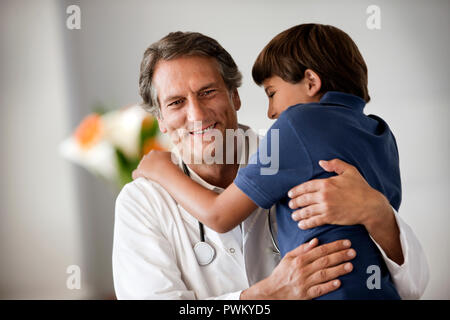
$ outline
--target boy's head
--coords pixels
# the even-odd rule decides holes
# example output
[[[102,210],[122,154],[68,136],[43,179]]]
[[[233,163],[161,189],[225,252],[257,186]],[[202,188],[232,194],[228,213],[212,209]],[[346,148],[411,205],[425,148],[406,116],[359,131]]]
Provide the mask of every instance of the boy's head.
[[[287,107],[300,103],[306,103],[319,101],[321,96],[328,91],[338,91],[357,95],[369,103],[370,99],[367,86],[367,68],[364,60],[358,48],[351,38],[343,31],[332,26],[317,24],[302,24],[286,30],[274,37],[265,47],[257,57],[252,70],[253,79],[259,85],[263,85],[269,100],[269,108],[268,117],[277,118]]]

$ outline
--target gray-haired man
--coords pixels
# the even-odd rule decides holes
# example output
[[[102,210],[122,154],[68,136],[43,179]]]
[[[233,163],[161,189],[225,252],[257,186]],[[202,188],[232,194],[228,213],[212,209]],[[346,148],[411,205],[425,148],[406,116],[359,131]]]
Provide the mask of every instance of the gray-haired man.
[[[214,250],[213,260],[207,265],[200,265],[193,246],[202,240],[198,222],[188,213],[157,183],[144,179],[146,166],[150,165],[144,158],[136,174],[142,176],[124,187],[117,200],[113,256],[113,270],[116,295],[120,299],[310,299],[334,290],[340,285],[338,277],[353,270],[350,261],[356,254],[346,239],[319,246],[316,240],[298,247],[280,260],[272,241],[268,216],[275,217],[260,207],[238,227],[227,233],[219,234],[205,227],[204,239]],[[256,151],[256,146],[245,143],[238,144],[231,150],[219,150],[214,141],[203,138],[209,127],[220,131],[224,136],[227,129],[238,130],[237,111],[241,106],[238,89],[241,83],[241,75],[233,59],[215,40],[198,33],[175,32],[148,47],[144,54],[139,82],[140,92],[146,108],[157,116],[161,132],[169,134],[179,151],[179,164],[185,162],[191,178],[207,188],[219,192],[233,181],[239,168],[245,165],[248,155]],[[301,186],[300,202],[305,206],[305,195],[319,197],[327,208],[338,208],[337,212],[350,217],[359,217],[358,223],[370,226],[370,234],[381,251],[401,298],[419,298],[428,282],[428,270],[423,251],[413,232],[399,217],[380,193],[370,188],[353,167],[333,161],[330,170],[347,172],[331,179],[334,183],[318,184],[313,181],[306,186]],[[233,152],[233,163],[191,163],[192,156],[203,158],[205,148],[223,154]],[[320,197],[331,190],[336,197]],[[251,139],[256,134],[250,130],[247,137]],[[202,122],[200,129],[193,124]],[[243,148],[248,148],[247,152],[239,152]]]

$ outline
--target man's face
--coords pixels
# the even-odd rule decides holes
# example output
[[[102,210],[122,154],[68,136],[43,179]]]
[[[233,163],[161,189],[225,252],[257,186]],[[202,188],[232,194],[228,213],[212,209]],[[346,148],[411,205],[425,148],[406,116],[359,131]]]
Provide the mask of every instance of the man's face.
[[[225,129],[237,129],[237,116],[236,112],[240,107],[240,102],[237,90],[231,93],[227,88],[219,71],[217,62],[212,58],[196,56],[186,56],[167,61],[162,60],[157,63],[152,80],[157,92],[161,110],[161,117],[158,121],[161,131],[169,134],[174,144],[178,146],[183,155],[190,156],[193,152],[196,157],[202,157],[204,151],[210,144],[209,148],[214,147],[214,140],[211,136],[212,132],[204,129],[216,129],[225,137]]]

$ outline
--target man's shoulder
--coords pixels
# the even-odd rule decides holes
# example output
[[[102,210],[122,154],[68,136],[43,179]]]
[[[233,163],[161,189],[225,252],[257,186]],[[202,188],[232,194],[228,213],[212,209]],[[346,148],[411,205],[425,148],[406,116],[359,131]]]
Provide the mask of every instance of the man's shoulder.
[[[143,178],[138,178],[125,185],[120,192],[116,200],[117,201],[123,201],[127,200],[131,198],[136,201],[154,198],[159,196],[164,189],[157,183],[153,181]]]
[[[166,190],[162,186],[155,182],[144,178],[138,178],[123,187],[116,199],[116,215],[139,215],[148,219],[159,219],[163,216],[166,217],[170,216],[167,212],[172,206],[176,204],[174,200]]]

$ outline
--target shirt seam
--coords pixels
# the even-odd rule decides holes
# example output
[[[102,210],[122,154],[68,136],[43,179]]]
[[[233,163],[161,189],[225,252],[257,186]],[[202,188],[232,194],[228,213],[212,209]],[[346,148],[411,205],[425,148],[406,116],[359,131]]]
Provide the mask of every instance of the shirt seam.
[[[252,188],[258,195],[262,200],[266,199],[270,199],[270,201],[270,202],[274,202],[272,198],[264,191],[251,181],[246,175],[240,174],[240,182],[241,182],[248,187]],[[269,208],[265,206],[266,203],[263,204],[265,205],[262,205],[258,203],[252,199],[256,204],[262,208],[267,209]],[[242,192],[244,192],[247,196],[247,193],[243,191],[241,187],[240,188],[238,184],[236,184]],[[264,201],[264,202],[269,202],[269,201]]]
[[[304,139],[300,136],[300,132],[294,129],[294,127],[289,117],[286,117],[287,122],[289,125],[294,134],[302,145],[304,146],[309,162],[310,166],[310,171],[308,175],[308,179],[305,180],[305,182],[310,180],[312,178],[313,172],[313,164],[311,154],[309,149],[307,145],[304,141]]]

